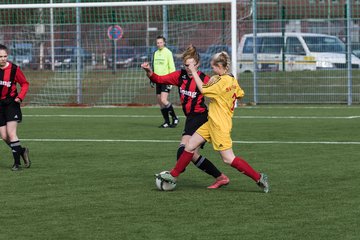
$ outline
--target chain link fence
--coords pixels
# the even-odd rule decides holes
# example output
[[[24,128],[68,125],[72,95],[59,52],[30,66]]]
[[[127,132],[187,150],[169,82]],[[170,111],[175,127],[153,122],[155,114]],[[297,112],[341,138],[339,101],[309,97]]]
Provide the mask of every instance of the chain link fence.
[[[141,62],[150,60],[152,52],[156,49],[154,41],[157,35],[164,34],[168,37],[168,46],[173,52],[178,70],[182,64],[180,56],[183,49],[191,43],[198,47],[202,60],[201,69],[211,75],[209,62],[213,53],[218,51],[237,52],[237,64],[238,78],[246,93],[243,103],[269,104],[284,103],[331,103],[360,104],[360,1],[326,0],[253,0],[238,0],[237,5],[237,49],[231,49],[230,4],[219,3],[194,5],[162,6],[75,8],[0,9],[0,42],[11,48],[10,59],[21,66],[31,84],[25,103],[33,105],[65,105],[74,104],[97,105],[139,105],[156,104],[155,93],[139,66]],[[3,0],[1,4],[43,4],[54,3],[99,2],[87,0]],[[175,88],[169,99],[175,103],[179,103]],[[121,36],[116,42],[112,39]]]

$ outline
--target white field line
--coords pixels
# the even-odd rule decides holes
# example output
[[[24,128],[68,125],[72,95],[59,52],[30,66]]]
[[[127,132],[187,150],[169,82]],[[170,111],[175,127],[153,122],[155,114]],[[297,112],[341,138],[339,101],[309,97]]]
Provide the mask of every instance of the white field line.
[[[179,143],[179,140],[166,140],[144,139],[90,139],[21,139],[21,141],[36,142],[118,142],[141,143]],[[360,145],[360,142],[352,142],[332,141],[233,141],[233,143],[238,144],[307,144],[314,145],[312,144],[334,145]]]
[[[24,117],[45,118],[57,117],[66,118],[159,118],[162,116],[158,115],[94,115],[86,115],[59,114],[55,115],[39,114],[25,114]],[[353,119],[360,118],[360,116],[235,116],[232,118],[237,119]],[[180,116],[178,117],[184,118],[184,116]]]

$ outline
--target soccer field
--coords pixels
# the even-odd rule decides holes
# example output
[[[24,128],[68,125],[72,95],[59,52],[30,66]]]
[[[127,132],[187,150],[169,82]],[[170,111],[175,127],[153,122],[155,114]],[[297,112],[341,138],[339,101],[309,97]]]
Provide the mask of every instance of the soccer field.
[[[268,240],[291,239],[359,239],[360,191],[359,185],[360,147],[360,107],[332,106],[262,106],[237,108],[233,122],[233,147],[236,154],[244,157],[256,169],[268,173],[272,191],[265,195],[251,179],[222,163],[217,154],[208,143],[202,152],[232,180],[228,186],[215,190],[206,189],[214,180],[190,164],[179,180],[174,192],[161,192],[156,189],[154,174],[173,167],[177,148],[184,124],[184,117],[180,118],[180,126],[175,129],[157,129],[162,120],[158,108],[23,108],[24,120],[17,132],[24,146],[29,146],[33,166],[16,173],[11,171],[12,157],[10,150],[4,143],[0,145],[0,194],[0,239],[156,239],[217,239],[264,239]]]

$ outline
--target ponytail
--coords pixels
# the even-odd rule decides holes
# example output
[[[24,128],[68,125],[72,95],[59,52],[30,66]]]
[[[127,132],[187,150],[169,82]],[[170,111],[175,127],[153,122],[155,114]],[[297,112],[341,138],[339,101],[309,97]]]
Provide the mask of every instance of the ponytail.
[[[198,52],[197,51],[196,47],[191,44],[190,44],[184,52],[183,51],[182,58],[183,62],[184,62],[189,59],[193,58],[197,64],[198,63],[200,62],[200,56]]]
[[[223,51],[219,53],[217,53],[212,57],[212,61],[214,65],[222,66],[225,70],[226,72],[224,73],[229,73],[230,71],[231,61],[230,57],[227,52]]]

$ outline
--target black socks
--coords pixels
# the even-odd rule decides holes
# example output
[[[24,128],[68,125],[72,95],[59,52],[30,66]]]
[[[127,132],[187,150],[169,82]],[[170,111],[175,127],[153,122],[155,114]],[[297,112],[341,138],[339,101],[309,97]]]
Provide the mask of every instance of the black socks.
[[[194,163],[198,168],[207,173],[215,178],[219,177],[221,174],[221,173],[216,167],[213,163],[206,158],[200,155],[196,162]]]
[[[173,108],[172,104],[170,102],[169,104],[165,106],[165,107],[161,109],[161,112],[166,123],[170,124],[169,113],[170,115],[173,119],[177,119],[177,117]]]
[[[169,116],[169,112],[168,108],[162,108],[161,111],[162,114],[165,122],[166,123],[170,124]]]
[[[9,146],[11,147],[14,159],[14,164],[18,165],[22,164],[20,162],[20,157],[24,150],[21,146],[21,144],[19,140],[18,141],[10,142]]]
[[[173,119],[177,119],[177,117],[173,108],[172,104],[170,103],[165,107],[168,109],[168,113],[170,114]]]
[[[219,177],[221,174],[221,173],[211,161],[204,157],[200,155],[196,162],[194,163],[196,167],[207,173],[215,178]],[[179,159],[185,148],[185,145],[180,145],[177,152],[177,160]]]

